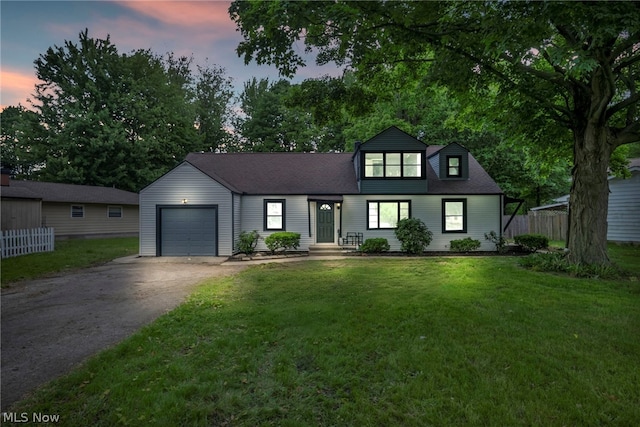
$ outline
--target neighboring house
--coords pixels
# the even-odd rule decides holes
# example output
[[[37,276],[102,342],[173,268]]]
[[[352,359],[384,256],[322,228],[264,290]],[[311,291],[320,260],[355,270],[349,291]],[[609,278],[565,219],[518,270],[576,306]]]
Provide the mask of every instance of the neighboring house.
[[[138,194],[114,188],[31,181],[11,180],[3,173],[1,192],[1,218],[2,230],[24,229],[42,227],[53,227],[57,238],[82,237],[137,236],[139,229]]]
[[[355,153],[192,153],[179,165],[140,192],[140,256],[180,255],[231,255],[237,252],[235,244],[241,231],[257,230],[262,238],[281,230],[301,233],[301,250],[324,246],[339,246],[348,233],[362,233],[363,239],[380,237],[388,239],[393,251],[401,248],[393,232],[399,219],[413,217],[421,219],[433,233],[433,240],[427,249],[434,251],[448,250],[450,241],[470,237],[482,241],[481,251],[495,250],[495,246],[484,239],[484,233],[502,230],[503,195],[501,190],[465,148],[455,143],[447,146],[430,146],[393,126],[365,142],[356,144]],[[267,250],[264,241],[260,241],[257,250]]]
[[[629,170],[632,176],[626,179],[609,176],[609,193],[608,214],[607,218],[608,226],[607,238],[609,241],[622,242],[640,242],[640,158],[630,159]],[[536,212],[548,210],[561,211],[566,212],[569,206],[569,194],[554,200],[553,204],[533,208],[530,210]]]

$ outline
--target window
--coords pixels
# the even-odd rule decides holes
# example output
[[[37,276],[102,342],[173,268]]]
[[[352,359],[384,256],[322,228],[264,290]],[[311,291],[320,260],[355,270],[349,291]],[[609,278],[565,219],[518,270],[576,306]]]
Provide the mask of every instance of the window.
[[[399,220],[410,217],[410,201],[367,201],[368,211],[368,229],[391,229],[396,228]]]
[[[264,200],[264,230],[285,230],[285,200]]]
[[[84,218],[84,206],[82,205],[71,205],[71,218]]]
[[[446,173],[447,177],[461,177],[462,175],[461,163],[462,157],[460,156],[447,156],[446,161],[447,159],[447,171]]]
[[[364,178],[422,178],[422,153],[418,152],[408,153],[391,152],[379,153],[366,152],[364,155]]]
[[[466,199],[443,199],[442,204],[443,225],[442,228],[443,233],[448,232],[457,233],[465,233],[467,229]]]
[[[107,214],[108,218],[122,218],[123,214],[123,211],[121,206],[108,206],[107,209]]]

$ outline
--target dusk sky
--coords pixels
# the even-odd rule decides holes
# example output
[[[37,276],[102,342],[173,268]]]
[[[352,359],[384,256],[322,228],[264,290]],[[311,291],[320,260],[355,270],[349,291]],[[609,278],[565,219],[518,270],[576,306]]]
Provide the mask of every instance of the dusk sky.
[[[157,54],[172,52],[179,56],[193,56],[195,63],[217,65],[225,68],[227,76],[232,77],[237,91],[241,91],[243,83],[252,77],[278,79],[278,72],[274,67],[258,66],[254,63],[245,66],[243,60],[237,56],[235,49],[242,39],[228,13],[229,1],[144,1],[140,0],[122,1],[2,1],[0,3],[1,30],[0,37],[0,71],[0,109],[10,105],[22,104],[25,108],[31,108],[26,99],[32,96],[37,81],[33,62],[50,47],[64,45],[65,39],[78,44],[78,34],[87,27],[91,38],[105,38],[108,34],[120,54],[139,49],[149,49]],[[336,76],[342,74],[334,64],[318,68],[312,62],[299,71],[295,81],[328,74]],[[301,53],[304,47],[301,41],[299,48]]]

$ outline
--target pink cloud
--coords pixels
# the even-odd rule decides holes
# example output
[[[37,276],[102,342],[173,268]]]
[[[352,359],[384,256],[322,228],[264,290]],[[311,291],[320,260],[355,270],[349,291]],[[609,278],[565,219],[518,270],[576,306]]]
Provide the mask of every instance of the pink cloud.
[[[20,104],[26,108],[30,107],[27,100],[34,91],[35,86],[39,81],[33,72],[26,72],[22,70],[14,69],[8,69],[4,68],[1,73],[0,86],[0,91],[2,95],[0,106],[0,111],[9,106],[16,106]]]
[[[218,32],[234,32],[236,27],[235,23],[229,17],[228,10],[230,3],[217,1],[199,2],[188,1],[184,2],[147,2],[125,1],[118,4],[169,25],[176,25],[187,28],[200,27],[204,27],[214,29]]]

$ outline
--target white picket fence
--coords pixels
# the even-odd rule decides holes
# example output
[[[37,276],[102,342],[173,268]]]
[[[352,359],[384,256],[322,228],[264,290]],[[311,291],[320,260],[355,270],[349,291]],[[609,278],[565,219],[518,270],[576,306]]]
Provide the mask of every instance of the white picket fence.
[[[54,229],[50,227],[18,230],[6,230],[1,232],[1,258],[6,258],[33,253],[54,251],[55,238]]]

